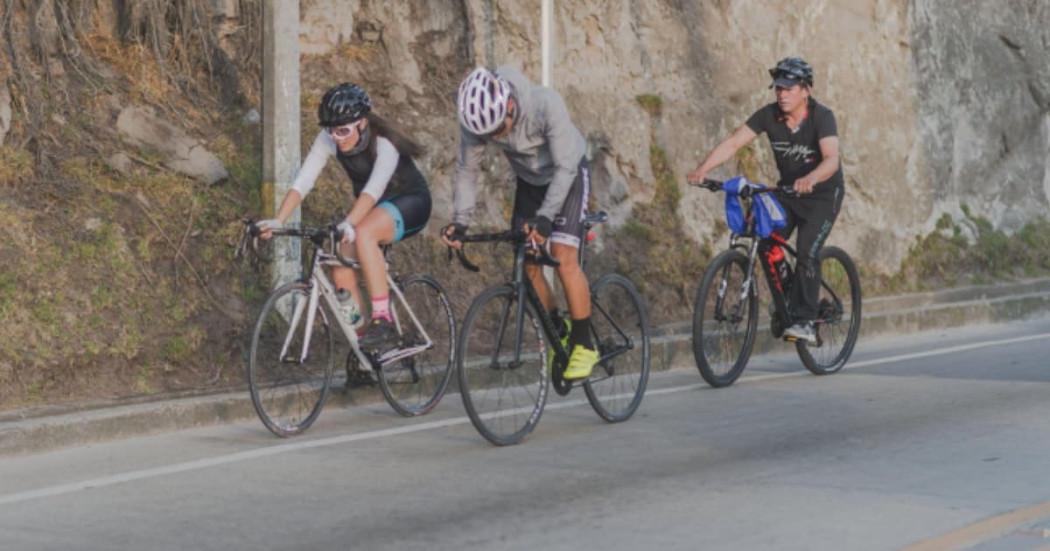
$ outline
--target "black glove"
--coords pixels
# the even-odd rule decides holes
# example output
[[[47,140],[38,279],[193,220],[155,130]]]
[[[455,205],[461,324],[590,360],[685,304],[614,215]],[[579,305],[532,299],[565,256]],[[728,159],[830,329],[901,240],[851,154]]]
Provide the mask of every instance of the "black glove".
[[[450,241],[460,241],[465,236],[468,226],[460,223],[450,223],[440,232]]]
[[[549,238],[552,232],[552,221],[548,218],[544,216],[536,216],[526,221],[527,226],[533,229],[545,239]]]

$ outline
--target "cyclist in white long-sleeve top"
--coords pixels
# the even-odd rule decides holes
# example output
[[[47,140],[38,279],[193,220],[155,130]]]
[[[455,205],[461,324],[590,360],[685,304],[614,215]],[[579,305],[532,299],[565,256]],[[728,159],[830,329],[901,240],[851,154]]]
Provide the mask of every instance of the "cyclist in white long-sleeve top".
[[[284,198],[275,219],[261,221],[262,237],[267,238],[288,219],[310,191],[328,160],[335,157],[351,179],[354,199],[352,208],[340,225],[343,251],[360,262],[371,301],[371,319],[361,345],[377,350],[385,348],[397,338],[391,314],[385,262],[379,245],[394,243],[420,232],[429,220],[431,209],[431,198],[427,182],[413,160],[423,154],[423,148],[388,122],[371,111],[371,102],[366,92],[356,84],[342,83],[328,90],[321,100],[318,111],[319,123],[323,128],[318,134],[290,190]],[[332,278],[344,307],[344,313],[355,326],[361,324],[361,314],[356,305],[361,304],[360,292],[353,269],[339,267],[332,270]]]

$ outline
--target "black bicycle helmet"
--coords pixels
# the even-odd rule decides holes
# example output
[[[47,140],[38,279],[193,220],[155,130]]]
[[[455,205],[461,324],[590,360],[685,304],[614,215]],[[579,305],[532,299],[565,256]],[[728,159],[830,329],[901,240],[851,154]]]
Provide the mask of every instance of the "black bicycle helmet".
[[[326,91],[318,107],[318,115],[319,125],[323,127],[332,127],[344,125],[360,119],[366,115],[371,109],[371,101],[364,89],[354,83],[342,83]]]
[[[773,82],[770,87],[779,86],[787,88],[800,83],[806,84],[809,88],[813,86],[813,70],[810,64],[799,57],[788,57],[779,61],[774,68],[769,69],[769,74],[773,78]]]

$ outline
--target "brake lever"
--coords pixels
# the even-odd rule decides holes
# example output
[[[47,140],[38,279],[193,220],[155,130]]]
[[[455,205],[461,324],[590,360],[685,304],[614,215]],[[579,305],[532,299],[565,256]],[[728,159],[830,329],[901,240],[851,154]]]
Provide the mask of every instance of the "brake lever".
[[[249,246],[250,242],[254,243],[256,241],[259,232],[253,220],[249,218],[243,218],[242,221],[245,227],[238,245],[235,251],[234,259],[239,260],[245,257]],[[254,251],[257,247],[253,246],[252,248]]]
[[[547,250],[546,247],[538,245],[535,241],[529,240],[529,248],[534,252],[534,256],[539,264],[556,268],[560,266],[560,262],[551,256]]]

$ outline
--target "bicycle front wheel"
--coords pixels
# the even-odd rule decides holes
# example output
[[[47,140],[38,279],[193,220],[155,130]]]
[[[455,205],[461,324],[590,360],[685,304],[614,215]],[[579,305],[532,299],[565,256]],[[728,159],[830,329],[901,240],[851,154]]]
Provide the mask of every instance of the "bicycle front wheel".
[[[756,288],[753,278],[748,288],[744,288],[748,271],[748,258],[739,251],[731,249],[723,252],[714,259],[704,273],[694,306],[693,327],[693,348],[696,364],[704,380],[714,388],[731,385],[739,377],[746,365],[752,350],[757,330],[758,306]]]
[[[265,303],[256,324],[251,345],[247,374],[252,403],[263,424],[277,436],[286,437],[302,433],[316,420],[326,399],[331,381],[333,365],[333,339],[323,308],[316,307],[311,324],[309,308],[310,287],[303,283],[295,282],[279,287]]]
[[[535,313],[530,304],[525,304],[523,315],[519,318],[517,294],[511,286],[501,286],[487,289],[473,302],[464,319],[456,356],[458,379],[464,405],[470,419],[480,434],[491,443],[500,446],[518,444],[534,429],[542,413],[548,394],[548,376],[546,368],[546,345]]]
[[[810,346],[801,341],[796,341],[796,348],[802,362],[808,370],[817,375],[831,374],[840,371],[846,364],[855,346],[860,329],[862,297],[859,274],[852,260],[845,251],[836,247],[823,247],[820,254],[821,286],[816,324],[819,346]]]
[[[591,286],[592,302],[591,324],[593,337],[600,357],[593,374],[583,384],[588,400],[600,417],[609,422],[621,422],[630,418],[641,403],[647,383],[650,370],[650,331],[645,306],[635,286],[630,280],[619,274],[605,274]]]
[[[400,290],[404,297],[404,304],[400,300],[390,301],[401,331],[401,349],[409,351],[415,348],[421,351],[406,358],[389,363],[377,370],[379,385],[384,396],[393,409],[403,416],[416,416],[428,413],[437,405],[445,393],[450,379],[455,347],[455,321],[446,293],[437,281],[425,275],[414,275],[398,283]]]

